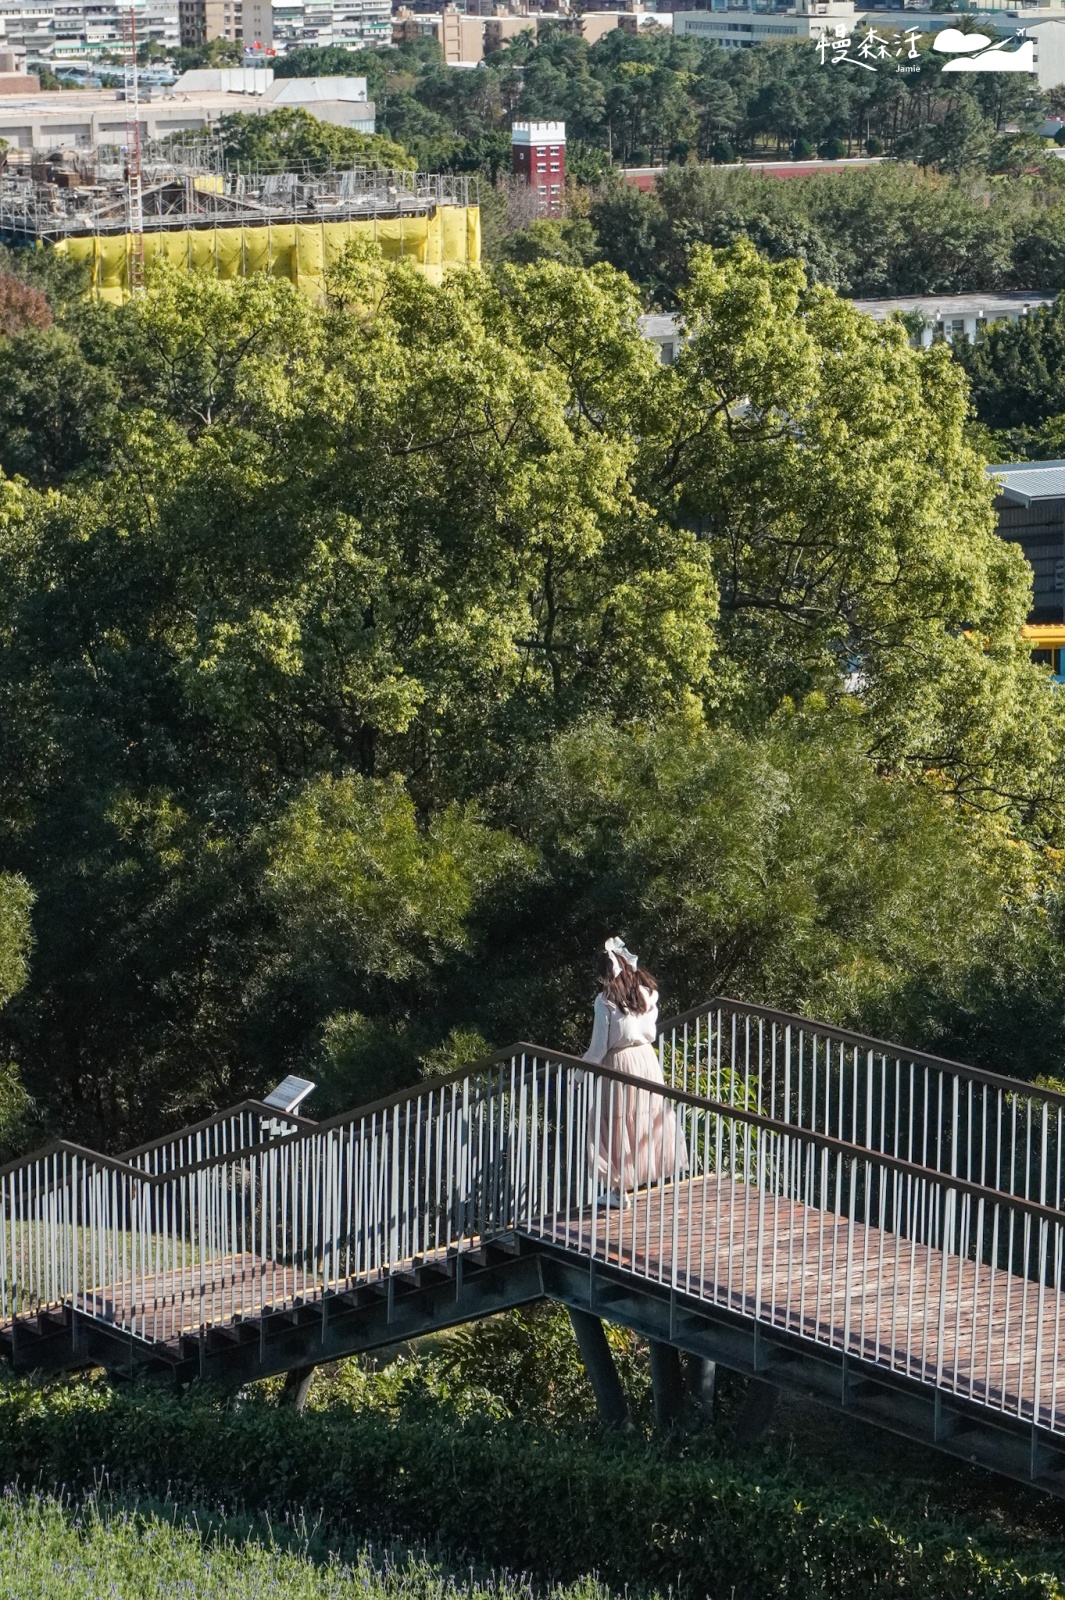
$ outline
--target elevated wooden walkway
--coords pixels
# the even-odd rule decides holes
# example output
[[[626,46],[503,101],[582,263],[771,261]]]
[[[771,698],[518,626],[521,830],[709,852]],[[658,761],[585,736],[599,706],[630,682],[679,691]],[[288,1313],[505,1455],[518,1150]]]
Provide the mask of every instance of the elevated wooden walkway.
[[[1065,1377],[1058,1358],[1065,1309],[1062,1096],[767,1010],[716,1000],[667,1026],[660,1043],[666,1085],[654,1086],[534,1046],[517,1046],[450,1078],[319,1125],[292,1117],[282,1133],[272,1113],[252,1102],[117,1159],[59,1143],[0,1172],[0,1349],[18,1368],[54,1370],[88,1364],[239,1383],[394,1342],[544,1297],[626,1324],[649,1337],[809,1394],[927,1443],[1065,1494]],[[668,1105],[650,1184],[604,1148],[621,1098],[647,1120],[653,1098]],[[627,1204],[609,1206],[594,1168],[606,1156]]]

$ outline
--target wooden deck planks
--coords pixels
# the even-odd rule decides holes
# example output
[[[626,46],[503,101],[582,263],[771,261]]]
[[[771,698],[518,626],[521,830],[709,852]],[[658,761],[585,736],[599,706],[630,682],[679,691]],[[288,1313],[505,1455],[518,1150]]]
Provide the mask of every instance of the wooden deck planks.
[[[1055,1289],[917,1243],[726,1178],[710,1177],[635,1195],[629,1211],[600,1210],[594,1232],[596,1256],[626,1270],[779,1327],[1015,1415],[1059,1426],[1065,1421],[1065,1367],[1056,1354],[1065,1325],[1065,1296]],[[593,1249],[591,1216],[544,1218],[539,1235],[587,1254]]]
[[[867,1226],[729,1178],[710,1176],[636,1194],[630,1210],[600,1210],[594,1228],[590,1214],[553,1214],[523,1224],[521,1231],[597,1258],[643,1277],[990,1406],[1050,1426],[1065,1427],[1065,1366],[1056,1356],[1065,1325],[1065,1295],[1023,1277],[943,1253],[887,1231]],[[324,1288],[317,1274],[248,1254],[199,1263],[163,1274],[136,1277],[87,1295],[82,1308],[151,1341],[174,1345],[180,1336],[320,1299]]]

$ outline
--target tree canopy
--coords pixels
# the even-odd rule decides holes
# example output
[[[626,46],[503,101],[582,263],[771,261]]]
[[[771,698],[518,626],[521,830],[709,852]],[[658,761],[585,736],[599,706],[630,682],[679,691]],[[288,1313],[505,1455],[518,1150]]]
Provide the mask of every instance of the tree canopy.
[[[993,530],[990,486],[965,434],[966,380],[946,350],[913,351],[901,326],[873,324],[790,263],[769,263],[743,244],[693,253],[682,303],[692,338],[675,367],[660,367],[638,328],[638,291],[610,266],[512,265],[430,284],[409,267],[350,252],[321,308],[269,277],[228,284],[160,269],[144,294],[119,310],[52,295],[55,323],[0,340],[13,402],[0,411],[3,517],[0,521],[0,862],[35,894],[31,979],[0,1017],[2,1045],[51,1126],[119,1143],[303,1068],[338,1106],[518,1034],[577,1043],[587,1002],[587,951],[618,927],[644,942],[678,1006],[728,982],[749,994],[948,1040],[969,1038],[994,1059],[1008,1043],[985,1015],[993,953],[1010,952],[1018,990],[1043,971],[1042,1044],[1060,1056],[1055,851],[1061,841],[1059,697],[1019,644],[1030,574]],[[71,392],[99,397],[66,436],[47,350],[63,351]]]
[[[349,69],[367,73],[382,128],[415,151],[422,166],[467,162],[488,133],[505,132],[512,117],[566,120],[571,156],[600,151],[622,166],[732,158],[738,153],[790,153],[799,141],[826,154],[858,154],[868,148],[956,169],[965,163],[996,167],[1007,160],[1013,129],[1033,130],[1046,113],[1047,100],[1027,75],[942,76],[943,57],[932,49],[932,36],[923,36],[914,75],[874,72],[822,60],[813,41],[762,44],[752,50],[725,50],[715,43],[652,28],[635,33],[614,29],[591,46],[569,26],[540,18],[540,27],[523,32],[488,54],[476,74],[445,69],[435,44],[405,45],[397,51],[361,51],[349,56]],[[299,71],[337,70],[331,52],[299,51]]]
[[[407,151],[387,136],[366,133],[322,121],[301,107],[285,107],[263,114],[232,113],[219,120],[218,137],[227,162],[236,167],[270,173],[305,170],[326,171],[357,164],[380,169],[411,168],[415,165]]]

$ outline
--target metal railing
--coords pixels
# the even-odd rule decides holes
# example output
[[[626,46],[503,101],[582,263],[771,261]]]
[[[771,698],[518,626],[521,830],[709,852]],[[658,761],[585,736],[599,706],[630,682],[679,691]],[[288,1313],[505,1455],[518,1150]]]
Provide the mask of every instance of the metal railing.
[[[154,1174],[170,1172],[272,1142],[276,1137],[279,1124],[288,1132],[316,1126],[313,1121],[293,1113],[283,1114],[259,1101],[248,1099],[198,1122],[124,1152],[116,1159]]]
[[[514,1232],[862,1359],[1017,1418],[1065,1433],[1059,1370],[1065,1216],[1051,1205],[873,1144],[844,1098],[844,1134],[798,1122],[811,1103],[763,1070],[756,1105],[740,1104],[724,1052],[733,1028],[721,1035],[722,1002],[710,1037],[721,1041],[721,1073],[688,1089],[635,1079],[530,1045],[513,1046],[471,1070],[282,1137],[156,1170],[63,1144],[0,1171],[0,1314],[5,1318],[63,1303],[119,1326],[137,1338],[171,1343],[215,1326],[310,1302]]]
[[[149,168],[144,195],[144,231],[167,231],[189,227],[276,225],[424,215],[443,207],[476,204],[478,182],[467,175],[417,173],[402,169],[351,168],[324,172],[223,171],[212,174],[192,174],[176,161],[169,172],[163,162]],[[0,173],[0,235],[27,240],[124,231],[126,183],[110,176],[97,183],[60,184],[41,179],[35,170],[12,169]]]
[[[659,1039],[659,1056],[667,1083],[730,1103],[764,1111],[771,1118],[912,1162],[926,1168],[1059,1209],[1065,1194],[1065,1095],[827,1024],[717,996],[664,1024]]]

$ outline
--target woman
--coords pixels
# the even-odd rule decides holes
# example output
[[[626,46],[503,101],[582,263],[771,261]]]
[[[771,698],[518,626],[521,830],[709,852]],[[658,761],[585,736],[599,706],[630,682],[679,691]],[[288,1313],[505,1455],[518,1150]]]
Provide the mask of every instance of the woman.
[[[687,1169],[687,1148],[671,1100],[603,1076],[596,1085],[601,1107],[591,1155],[611,1205],[620,1206],[625,1192]],[[608,939],[592,963],[601,988],[596,998],[592,1041],[583,1059],[633,1078],[641,1078],[662,1086],[665,1081],[656,1052],[658,990],[655,978],[645,969],[638,969],[638,960],[618,937]]]

